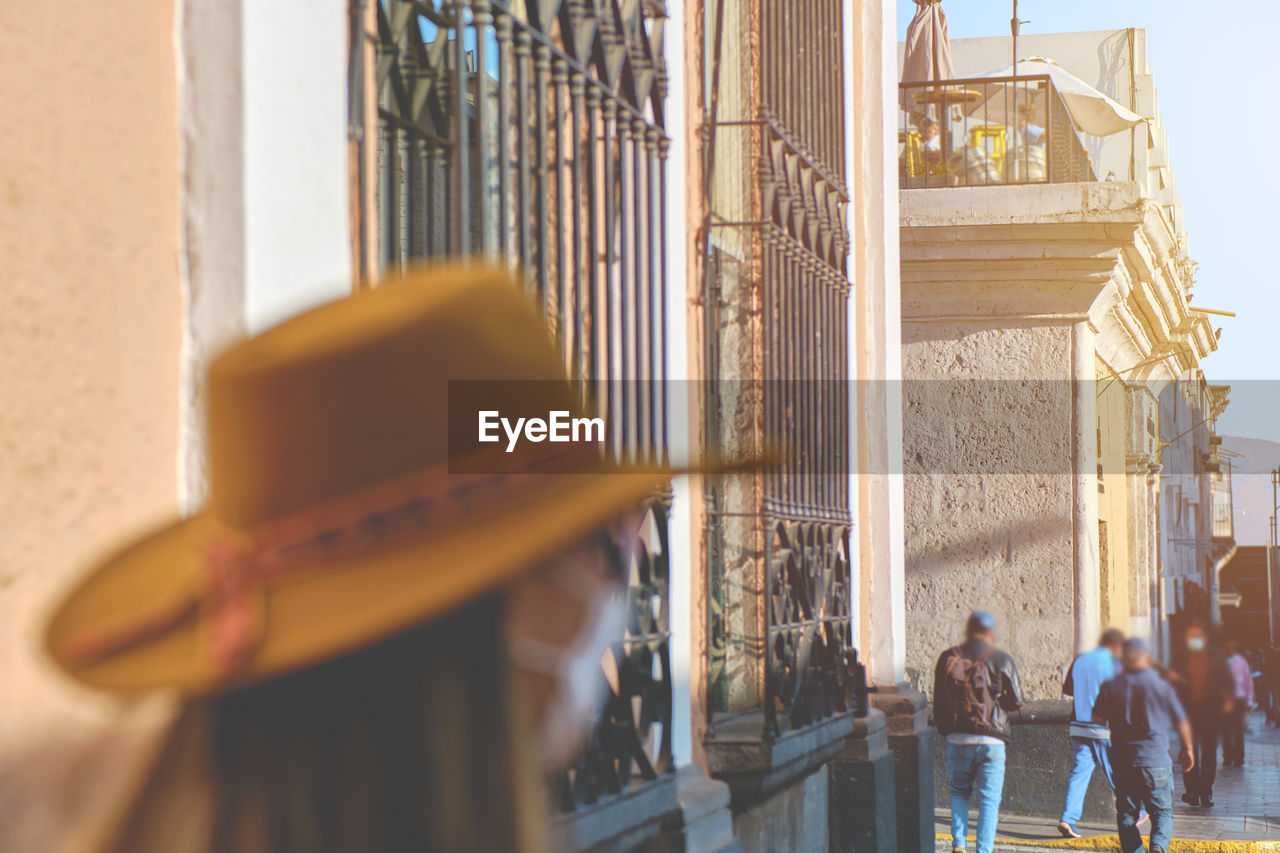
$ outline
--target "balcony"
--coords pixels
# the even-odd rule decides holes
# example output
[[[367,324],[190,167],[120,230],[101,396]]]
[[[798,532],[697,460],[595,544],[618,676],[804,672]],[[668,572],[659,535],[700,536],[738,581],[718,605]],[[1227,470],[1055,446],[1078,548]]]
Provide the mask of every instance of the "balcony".
[[[900,84],[898,137],[900,189],[995,185],[1057,184],[1097,181],[1090,156],[1081,141],[1062,98],[1048,75],[974,78]]]

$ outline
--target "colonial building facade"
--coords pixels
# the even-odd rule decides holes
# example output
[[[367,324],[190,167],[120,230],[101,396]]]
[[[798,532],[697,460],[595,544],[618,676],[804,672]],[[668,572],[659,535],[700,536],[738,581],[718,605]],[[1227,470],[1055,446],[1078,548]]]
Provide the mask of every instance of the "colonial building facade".
[[[80,159],[42,184],[42,135],[20,132],[0,140],[7,162],[26,164],[0,204],[27,249],[51,232],[103,250],[21,262],[10,282],[18,324],[3,342],[24,353],[58,342],[38,380],[14,358],[2,375],[29,402],[30,414],[0,425],[0,435],[43,464],[11,470],[4,525],[8,565],[49,567],[17,574],[1,596],[12,635],[11,685],[33,698],[0,735],[6,756],[37,739],[124,725],[118,715],[64,689],[29,659],[38,608],[94,550],[167,512],[198,505],[205,491],[200,380],[209,359],[230,341],[380,279],[400,266],[460,255],[508,265],[541,310],[587,400],[609,421],[614,452],[631,458],[683,460],[705,449],[776,452],[777,468],[706,487],[681,479],[649,501],[643,549],[629,568],[627,635],[611,649],[601,676],[610,688],[589,747],[575,766],[549,782],[548,795],[565,846],[585,850],[924,850],[932,847],[928,733],[922,697],[906,686],[902,484],[887,472],[901,449],[899,408],[885,389],[900,365],[893,67],[895,8],[888,0],[668,0],[338,0],[260,4],[183,0],[80,14],[69,32],[58,8],[37,11],[5,74],[21,81],[24,62],[46,69],[38,91],[99,107],[110,159]],[[26,788],[33,801],[65,805],[76,786],[48,759]],[[28,809],[10,847],[30,849],[56,819],[56,809]],[[120,770],[140,758],[147,731],[133,728],[107,763]],[[81,115],[51,114],[52,139],[73,138]],[[87,57],[119,75],[60,75]],[[77,198],[81,217],[44,198],[51,186]],[[75,346],[62,346],[67,304],[76,304]],[[56,429],[32,430],[34,413],[51,413]]]
[[[967,146],[1014,167],[985,173],[978,186],[968,165],[961,180],[902,177],[903,373],[910,381],[906,406],[908,667],[915,684],[927,684],[933,660],[969,608],[983,605],[998,614],[1033,698],[1058,698],[1064,667],[1108,625],[1166,644],[1181,615],[1193,610],[1208,617],[1217,564],[1231,546],[1212,531],[1213,424],[1226,402],[1226,392],[1206,385],[1198,365],[1218,344],[1207,313],[1191,305],[1194,274],[1142,29],[1023,37],[1020,55],[1047,57],[1145,119],[1106,137],[1077,133],[1049,76],[998,82],[982,75],[1009,64],[1009,38],[958,40],[952,43],[957,79],[952,94],[979,104],[993,86],[1032,107],[1032,117],[1047,128],[1048,145],[1016,147],[1019,131],[991,119],[990,107],[972,108],[981,128]],[[986,141],[1010,131],[1007,150]]]

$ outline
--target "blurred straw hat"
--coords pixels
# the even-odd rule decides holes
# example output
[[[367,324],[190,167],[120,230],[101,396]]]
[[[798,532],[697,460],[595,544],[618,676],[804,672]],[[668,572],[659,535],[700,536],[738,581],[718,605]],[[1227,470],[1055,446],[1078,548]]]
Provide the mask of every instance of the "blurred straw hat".
[[[165,687],[199,695],[251,683],[344,654],[448,611],[500,586],[654,493],[674,473],[665,467],[625,468],[605,462],[598,446],[525,442],[511,454],[501,444],[490,458],[466,443],[475,431],[475,413],[450,412],[450,388],[471,379],[471,401],[502,412],[580,411],[578,399],[540,319],[505,273],[491,269],[455,267],[416,273],[308,312],[230,350],[212,365],[207,384],[209,500],[194,517],[173,521],[101,561],[66,597],[47,624],[46,647],[53,660],[77,681],[120,693]]]

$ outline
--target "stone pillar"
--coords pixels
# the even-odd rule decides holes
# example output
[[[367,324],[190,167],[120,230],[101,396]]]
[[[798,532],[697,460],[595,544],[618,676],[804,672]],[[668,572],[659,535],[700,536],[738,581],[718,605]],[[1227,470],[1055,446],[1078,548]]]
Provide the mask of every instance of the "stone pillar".
[[[843,750],[831,765],[829,817],[830,850],[834,853],[898,853],[895,772],[894,754],[889,747],[887,724],[884,712],[873,708],[865,718],[855,720],[853,733],[847,738]]]
[[[729,786],[725,783],[706,776],[698,765],[686,765],[677,771],[679,812],[670,819],[662,838],[653,849],[653,853],[740,853],[742,846],[734,835]]]
[[[885,129],[897,126],[896,6],[884,0],[859,0],[853,4],[847,41],[851,84],[847,103],[849,172],[857,177],[852,183],[851,215],[855,242],[851,270],[856,286],[850,304],[851,374],[857,378],[857,404],[851,434],[855,463],[851,501],[857,512],[856,543],[857,562],[853,583],[859,597],[854,641],[869,665],[869,675],[882,692],[872,698],[873,714],[858,724],[865,735],[846,748],[846,757],[867,756],[833,766],[832,849],[930,851],[933,847],[932,737],[925,698],[906,686],[907,633],[904,530],[903,423],[902,293],[900,271],[897,147],[886,143]],[[876,745],[886,741],[894,760],[892,777]],[[893,833],[882,828],[881,817],[891,805],[894,817]],[[870,799],[854,807],[844,792],[851,789]],[[844,815],[843,810],[857,808],[868,825],[858,825],[859,814]]]
[[[1100,632],[1100,606],[1101,588],[1097,486],[1096,345],[1096,335],[1086,322],[1077,322],[1071,329],[1072,375],[1074,386],[1072,427],[1073,449],[1073,561],[1075,569],[1074,609],[1076,654],[1082,653],[1092,648]]]
[[[929,725],[929,705],[926,697],[904,682],[891,687],[881,687],[871,697],[872,706],[885,714],[889,746],[894,756],[894,768],[898,849],[904,853],[932,853],[935,848],[934,813],[935,805],[934,778],[934,731]]]

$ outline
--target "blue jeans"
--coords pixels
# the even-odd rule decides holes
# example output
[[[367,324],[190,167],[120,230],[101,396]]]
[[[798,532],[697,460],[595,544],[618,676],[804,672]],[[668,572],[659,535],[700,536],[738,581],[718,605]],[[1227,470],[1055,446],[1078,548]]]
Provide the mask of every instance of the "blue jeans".
[[[990,853],[993,849],[1004,780],[1006,751],[1005,743],[964,745],[947,742],[947,763],[951,787],[951,823],[953,846],[964,847],[968,833],[968,816],[971,800],[976,793],[978,804],[978,818],[976,834],[976,853]]]
[[[1064,808],[1060,821],[1074,828],[1082,813],[1085,796],[1096,765],[1101,769],[1109,786],[1115,788],[1110,760],[1110,740],[1072,737],[1072,766],[1068,780]]]
[[[1170,766],[1155,768],[1131,767],[1119,767],[1115,773],[1117,822],[1122,853],[1139,853],[1144,850],[1142,837],[1137,827],[1139,817],[1144,805],[1151,819],[1150,853],[1166,853],[1172,836],[1173,822],[1173,772]]]

